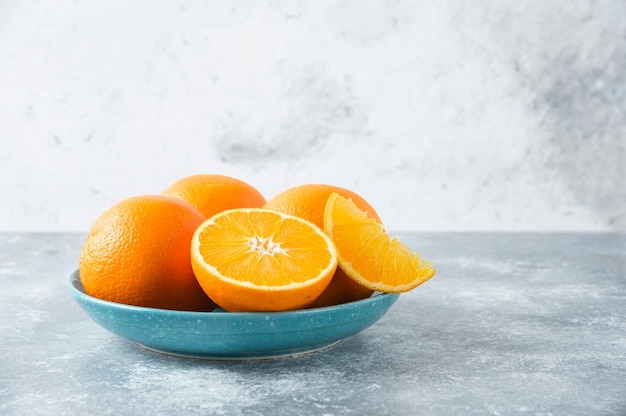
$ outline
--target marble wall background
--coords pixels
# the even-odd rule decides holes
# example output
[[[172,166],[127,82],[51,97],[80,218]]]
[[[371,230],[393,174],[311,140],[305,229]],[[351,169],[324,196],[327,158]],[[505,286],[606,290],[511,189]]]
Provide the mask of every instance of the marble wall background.
[[[125,197],[142,193],[157,193],[179,177],[200,172],[230,174],[250,182],[269,198],[290,185],[324,181],[351,188],[370,200],[391,230],[626,230],[626,2],[619,0],[555,0],[504,2],[492,0],[427,2],[405,1],[177,1],[167,2],[4,0],[0,10],[0,230],[85,230],[102,211]]]

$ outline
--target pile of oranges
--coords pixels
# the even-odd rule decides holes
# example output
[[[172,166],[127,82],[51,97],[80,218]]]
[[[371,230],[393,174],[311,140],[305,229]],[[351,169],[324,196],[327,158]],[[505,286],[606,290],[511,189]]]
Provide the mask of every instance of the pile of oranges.
[[[107,210],[93,223],[80,255],[79,268],[80,279],[87,294],[104,300],[131,305],[175,310],[210,311],[218,306],[228,311],[279,311],[335,305],[367,298],[376,291],[397,293],[411,290],[432,277],[435,271],[430,264],[386,232],[378,215],[370,204],[354,192],[337,186],[322,184],[305,184],[288,189],[268,200],[253,186],[233,177],[211,174],[200,174],[179,179],[158,195],[140,195],[123,200]]]

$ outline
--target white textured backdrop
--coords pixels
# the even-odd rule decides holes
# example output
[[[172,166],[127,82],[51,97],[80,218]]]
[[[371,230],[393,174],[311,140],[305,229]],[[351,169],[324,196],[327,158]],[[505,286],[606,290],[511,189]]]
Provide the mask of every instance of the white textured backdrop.
[[[494,0],[430,2],[400,1],[166,1],[2,1],[0,8],[0,230],[87,230],[92,221],[110,205],[133,194],[158,193],[178,178],[195,173],[225,173],[250,182],[269,198],[287,187],[303,183],[330,183],[350,188],[372,202],[390,230],[626,230],[626,1],[565,1],[555,0],[504,2]]]

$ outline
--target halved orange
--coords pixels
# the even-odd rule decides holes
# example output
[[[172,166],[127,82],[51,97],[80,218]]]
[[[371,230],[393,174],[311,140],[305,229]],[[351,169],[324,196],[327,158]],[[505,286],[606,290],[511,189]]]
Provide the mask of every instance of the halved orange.
[[[324,216],[324,228],[337,248],[339,265],[347,275],[360,284],[370,289],[383,292],[394,293],[406,292],[418,286],[431,278],[435,273],[431,263],[423,259],[420,255],[390,236],[385,230],[381,224],[372,219],[351,200],[333,192],[328,199]]]
[[[192,266],[197,279],[205,293],[222,308],[228,311],[278,311],[304,308],[314,301],[328,285],[337,267],[337,254],[334,244],[321,228],[306,220],[294,216],[263,208],[241,208],[224,211],[213,216],[200,225],[193,235],[191,246]]]

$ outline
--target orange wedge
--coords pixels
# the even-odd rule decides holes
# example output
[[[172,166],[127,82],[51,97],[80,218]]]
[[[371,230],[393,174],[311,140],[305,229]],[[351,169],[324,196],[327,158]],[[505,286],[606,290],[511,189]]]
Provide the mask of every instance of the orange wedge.
[[[337,267],[337,253],[333,243],[321,228],[306,220],[294,216],[263,208],[241,208],[221,212],[208,219],[197,228],[191,241],[191,256],[193,271],[204,292],[219,306],[228,311],[279,311],[305,308],[321,294],[329,283]]]
[[[396,238],[391,238],[382,225],[367,216],[365,212],[359,209],[353,201],[334,192],[328,199],[324,215],[324,229],[335,245],[338,252],[339,265],[347,275],[360,284],[372,290],[390,293],[399,293],[411,290],[428,280],[434,275],[435,271],[430,263],[420,257],[418,253],[413,252]]]

